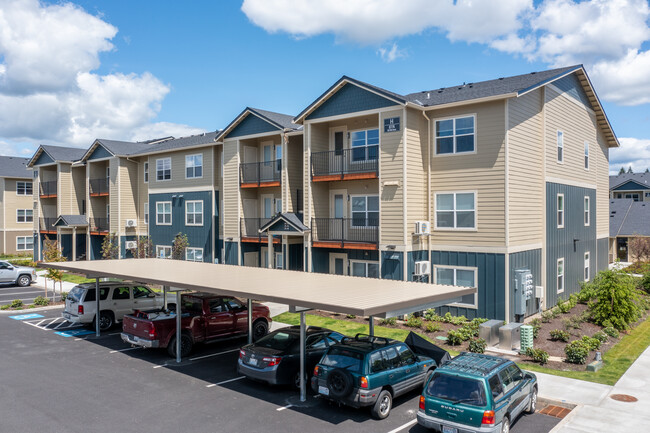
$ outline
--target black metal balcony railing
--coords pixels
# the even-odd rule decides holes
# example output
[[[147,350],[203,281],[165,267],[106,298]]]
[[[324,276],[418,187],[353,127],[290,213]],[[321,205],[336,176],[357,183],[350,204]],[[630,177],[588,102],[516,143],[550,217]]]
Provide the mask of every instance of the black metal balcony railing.
[[[361,147],[321,152],[313,152],[311,156],[312,176],[342,175],[356,173],[378,173],[378,154],[379,146],[375,145],[373,146]]]
[[[89,231],[92,232],[108,232],[109,230],[109,219],[107,218],[91,218],[89,221]]]
[[[378,244],[378,225],[379,221],[377,219],[361,218],[314,218],[312,221],[312,237],[314,241],[332,241],[344,243],[349,242],[374,244]]]
[[[54,181],[50,181],[40,182],[39,185],[39,195],[42,196],[56,196],[57,194],[57,182],[55,179]]]
[[[54,227],[54,223],[56,222],[57,218],[53,218],[43,217],[39,219],[39,231],[43,232],[47,232],[52,231],[56,232],[56,227]]]
[[[265,224],[270,221],[270,218],[240,218],[241,230],[241,237],[248,237],[261,238],[262,234],[259,233],[259,229]]]
[[[109,178],[100,178],[98,179],[90,179],[89,182],[90,196],[106,195],[110,194],[109,193]]]
[[[258,186],[263,183],[273,182],[277,182],[281,181],[281,175],[281,159],[264,162],[246,163],[240,163],[240,184],[255,184]]]

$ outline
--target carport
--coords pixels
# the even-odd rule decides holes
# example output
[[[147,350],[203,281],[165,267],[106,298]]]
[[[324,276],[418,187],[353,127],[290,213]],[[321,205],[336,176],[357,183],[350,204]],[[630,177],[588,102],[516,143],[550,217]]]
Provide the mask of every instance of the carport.
[[[159,259],[129,259],[76,262],[43,263],[44,267],[84,274],[89,278],[95,278],[97,311],[100,312],[99,279],[107,277],[159,285],[176,291],[176,331],[179,336],[181,332],[181,290],[195,290],[248,299],[248,311],[249,343],[252,338],[252,300],[274,302],[289,305],[291,310],[300,313],[301,375],[300,401],[306,400],[305,365],[305,312],[312,309],[320,309],[339,313],[370,317],[370,335],[374,333],[373,317],[389,318],[458,301],[465,295],[476,293],[476,288],[387,280],[282,270]],[[176,338],[177,362],[181,362],[180,338]],[[96,332],[99,337],[99,320],[96,320]]]

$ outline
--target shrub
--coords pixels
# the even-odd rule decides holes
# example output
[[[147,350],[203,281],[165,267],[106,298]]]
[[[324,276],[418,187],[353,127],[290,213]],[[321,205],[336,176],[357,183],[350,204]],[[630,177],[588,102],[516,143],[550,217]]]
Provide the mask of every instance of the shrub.
[[[590,350],[597,350],[599,349],[601,345],[601,341],[599,339],[590,337],[588,336],[582,336],[581,340],[589,349]]]
[[[475,353],[484,353],[485,350],[487,346],[487,344],[485,340],[481,338],[472,338],[469,343],[469,351]]]
[[[563,314],[567,314],[571,309],[571,305],[569,301],[565,301],[560,298],[561,299],[558,299],[556,308],[557,308],[559,312]]]
[[[44,298],[43,296],[39,296],[34,299],[34,305],[45,306],[47,306],[49,303],[50,302],[48,298]]]
[[[639,287],[643,290],[648,294],[650,294],[650,271],[644,274],[639,283]]]
[[[566,330],[573,329],[581,329],[582,319],[581,321],[579,317],[574,316],[567,319],[563,319],[563,323]]]
[[[61,292],[61,301],[64,302],[65,302],[68,296],[68,292]]]
[[[442,321],[446,323],[450,323],[454,325],[460,325],[466,322],[467,322],[467,320],[465,316],[452,316],[450,312],[448,312],[442,317]]]
[[[7,310],[11,307],[10,304],[7,304],[0,306],[0,310]]]
[[[478,331],[475,332],[473,329],[467,326],[460,327],[457,331],[460,335],[463,341],[466,341],[478,336]]]
[[[348,314],[347,313],[346,318],[351,319],[355,319],[356,317],[356,315],[352,314]]]
[[[541,349],[529,348],[528,347],[525,354],[529,357],[535,362],[537,362],[543,365],[547,363],[549,358],[549,353]]]
[[[566,331],[557,329],[550,331],[550,336],[552,340],[568,342],[570,338],[570,334]]]
[[[595,333],[592,338],[599,340],[601,343],[605,343],[607,341],[608,337],[608,336],[605,332],[601,331],[599,331]]]
[[[541,321],[539,318],[535,318],[530,322],[530,326],[532,326],[533,330],[533,337],[534,339],[538,338],[541,327]]]
[[[581,290],[576,294],[576,298],[578,302],[582,304],[586,304],[595,297],[595,294],[592,286],[585,282],[580,282]]]
[[[442,321],[442,317],[437,314],[436,313],[434,309],[427,309],[424,315],[424,319],[430,321],[434,321],[438,322]]]
[[[550,310],[546,310],[548,311],[543,311],[541,314],[541,321],[544,323],[549,323],[554,317],[553,312]]]
[[[410,315],[408,319],[405,323],[405,327],[406,326],[414,328],[420,328],[422,325],[422,319],[413,315]]]
[[[14,299],[10,305],[10,308],[22,308],[23,306],[23,301],[19,299]]]
[[[615,338],[619,338],[619,331],[615,328],[610,326],[603,329],[602,331],[610,337]]]
[[[452,346],[459,345],[464,341],[459,331],[451,330],[449,330],[447,334],[447,343]]]
[[[570,343],[565,347],[565,351],[566,357],[567,362],[575,364],[585,364],[587,358],[589,354],[590,349],[589,345],[582,340],[575,340]]]
[[[395,317],[390,317],[392,318],[387,318],[380,320],[379,324],[381,325],[385,325],[394,326],[397,324],[397,318]]]
[[[426,332],[431,332],[429,333],[437,332],[441,331],[442,328],[441,328],[440,324],[436,323],[428,323],[425,328]]]
[[[606,321],[610,322],[612,326],[619,330],[628,329],[629,325],[639,319],[640,315],[640,310],[637,304],[638,300],[638,296],[635,291],[635,283],[632,277],[620,271],[607,269],[599,272],[593,280],[588,284],[593,287],[596,298],[588,304],[594,323],[604,326]]]

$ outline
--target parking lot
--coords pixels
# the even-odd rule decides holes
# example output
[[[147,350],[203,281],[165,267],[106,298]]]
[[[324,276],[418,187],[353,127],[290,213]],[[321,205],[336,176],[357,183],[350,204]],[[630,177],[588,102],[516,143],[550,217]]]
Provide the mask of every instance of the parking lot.
[[[199,347],[180,366],[163,351],[132,348],[122,342],[119,335],[119,327],[105,333],[98,339],[86,328],[73,326],[59,319],[61,309],[0,315],[1,335],[0,372],[2,419],[2,431],[59,432],[119,431],[124,432],[161,431],[252,431],[355,432],[361,430],[369,432],[426,432],[414,422],[419,398],[417,391],[397,399],[388,419],[381,421],[372,420],[368,411],[335,406],[316,398],[310,392],[306,404],[300,404],[297,392],[286,388],[272,387],[243,378],[236,373],[237,349],[246,342],[243,338]],[[547,432],[560,420],[545,415],[535,414],[521,417],[512,428],[513,432]]]
[[[51,301],[52,297],[51,284],[50,282],[50,290],[46,290],[42,287],[35,284],[27,287],[22,287],[6,284],[0,284],[0,305],[11,304],[16,299],[22,300],[24,304],[29,304],[33,303],[34,299],[39,296],[47,296]],[[59,291],[57,287],[56,301],[59,299]]]

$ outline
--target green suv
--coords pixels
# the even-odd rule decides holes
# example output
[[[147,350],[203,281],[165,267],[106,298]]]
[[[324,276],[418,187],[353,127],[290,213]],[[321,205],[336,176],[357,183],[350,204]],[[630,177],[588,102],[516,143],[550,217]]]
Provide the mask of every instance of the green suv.
[[[331,345],[314,369],[314,373],[311,382],[312,389],[322,397],[353,407],[364,407],[371,406],[371,414],[378,419],[385,419],[391,410],[393,398],[422,386],[436,367],[436,363],[432,358],[414,353],[404,342],[384,338],[358,334],[353,338],[343,338],[340,343]]]
[[[425,386],[420,400],[417,421],[423,426],[447,433],[468,433],[479,432],[484,433],[509,432],[512,421],[522,412],[535,413],[537,401],[537,380],[534,374],[520,370],[518,366],[511,361],[502,358],[472,353],[462,353],[437,369]]]

